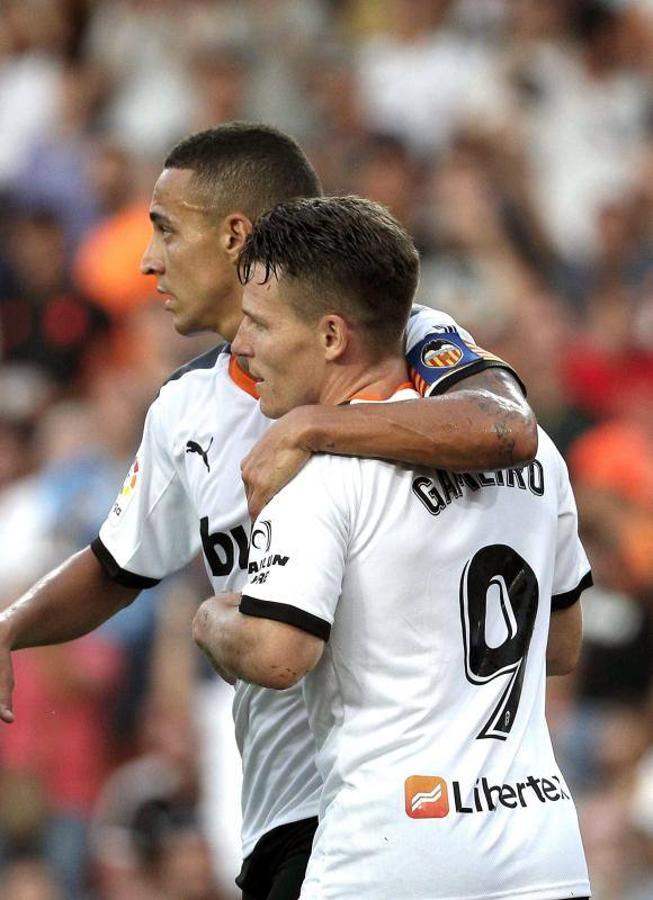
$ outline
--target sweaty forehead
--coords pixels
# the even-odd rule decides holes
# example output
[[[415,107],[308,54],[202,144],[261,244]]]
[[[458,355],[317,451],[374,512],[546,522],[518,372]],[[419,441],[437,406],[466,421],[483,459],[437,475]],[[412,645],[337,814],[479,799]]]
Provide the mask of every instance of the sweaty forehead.
[[[264,281],[265,273],[265,268],[258,262],[252,274],[244,287],[244,291],[251,304],[256,305],[267,305],[272,300],[276,299],[278,292],[278,282],[275,276],[271,275],[268,279]]]

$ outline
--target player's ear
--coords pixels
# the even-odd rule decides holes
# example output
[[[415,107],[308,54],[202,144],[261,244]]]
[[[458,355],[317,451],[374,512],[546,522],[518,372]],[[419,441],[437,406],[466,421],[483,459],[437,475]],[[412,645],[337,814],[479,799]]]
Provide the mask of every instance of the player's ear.
[[[348,346],[350,339],[350,330],[348,325],[344,318],[336,314],[330,314],[323,317],[320,321],[319,327],[321,340],[324,352],[324,358],[328,361],[334,361],[342,357]]]
[[[242,213],[234,212],[224,218],[221,225],[221,242],[226,253],[232,258],[235,263],[253,227],[250,219]]]

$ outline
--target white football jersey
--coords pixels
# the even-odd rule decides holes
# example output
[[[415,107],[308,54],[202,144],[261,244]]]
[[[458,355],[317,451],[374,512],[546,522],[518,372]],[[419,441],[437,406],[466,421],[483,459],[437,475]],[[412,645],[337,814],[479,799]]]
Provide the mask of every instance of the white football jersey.
[[[202,549],[213,591],[239,591],[247,580],[248,549],[251,527],[239,464],[272,422],[261,415],[254,383],[239,367],[223,344],[179,370],[163,387],[148,412],[142,442],[121,491],[92,548],[108,573],[121,584],[145,589],[187,564]],[[314,741],[308,726],[301,686],[281,693],[239,682],[234,701],[236,736],[243,763],[243,854],[247,857],[260,837],[277,826],[317,815],[321,785],[314,763]],[[407,359],[413,378],[425,394],[442,392],[456,380],[491,366],[510,367],[474,345],[471,337],[446,314],[423,307],[415,307],[407,331]]]
[[[546,434],[540,431],[537,459],[525,468],[465,475],[423,470],[376,460],[318,455],[266,506],[256,524],[241,612],[292,624],[327,641],[319,664],[303,680],[309,717],[318,748],[317,766],[324,783],[319,823],[301,900],[398,900],[488,900],[495,897],[547,900],[589,895],[589,883],[574,804],[553,753],[545,718],[545,656],[551,609],[572,605],[591,582],[588,561],[578,538],[576,509],[564,462]]]

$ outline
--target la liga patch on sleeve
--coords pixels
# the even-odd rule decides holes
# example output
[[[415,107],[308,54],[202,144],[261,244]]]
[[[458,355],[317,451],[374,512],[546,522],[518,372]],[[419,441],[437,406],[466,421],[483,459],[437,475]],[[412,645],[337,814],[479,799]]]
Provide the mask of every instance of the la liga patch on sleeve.
[[[117,524],[134,496],[138,484],[140,467],[138,457],[136,457],[125,479],[121,490],[113,505],[109,515],[109,519],[113,524]]]

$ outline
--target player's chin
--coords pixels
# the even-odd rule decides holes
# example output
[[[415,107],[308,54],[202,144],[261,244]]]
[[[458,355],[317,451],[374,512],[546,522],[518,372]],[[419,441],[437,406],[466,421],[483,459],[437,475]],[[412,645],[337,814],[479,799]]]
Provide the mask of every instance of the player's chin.
[[[200,325],[191,319],[182,314],[174,313],[173,316],[173,326],[177,333],[183,336],[189,336],[200,332],[207,329],[202,329]]]
[[[261,412],[268,418],[273,419],[277,419],[284,415],[287,410],[282,408],[280,403],[274,401],[274,399],[264,395],[264,393],[260,393],[259,403]]]

